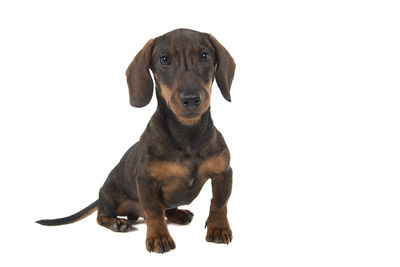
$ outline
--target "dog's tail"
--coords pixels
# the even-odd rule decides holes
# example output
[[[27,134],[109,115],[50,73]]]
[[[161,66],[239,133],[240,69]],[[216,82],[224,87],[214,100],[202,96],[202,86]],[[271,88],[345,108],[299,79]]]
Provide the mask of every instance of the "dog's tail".
[[[91,204],[87,207],[80,211],[70,216],[62,218],[54,219],[48,219],[36,221],[36,223],[43,225],[50,226],[55,226],[73,223],[82,219],[88,216],[97,210],[98,206],[98,200],[97,200]]]

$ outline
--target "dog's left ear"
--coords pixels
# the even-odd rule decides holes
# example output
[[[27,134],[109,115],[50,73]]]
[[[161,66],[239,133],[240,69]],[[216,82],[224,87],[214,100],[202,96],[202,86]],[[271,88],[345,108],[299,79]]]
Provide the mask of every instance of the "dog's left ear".
[[[216,55],[216,72],[215,76],[217,84],[222,94],[227,101],[231,102],[230,90],[235,71],[236,64],[231,56],[227,50],[219,43],[215,37],[210,34],[209,36],[210,40],[214,47]]]
[[[153,43],[153,39],[150,39],[136,56],[130,64],[126,71],[127,81],[129,89],[130,104],[135,107],[142,107],[147,105],[150,101],[152,97],[153,93],[153,81],[150,75],[149,68],[150,67],[151,53]]]

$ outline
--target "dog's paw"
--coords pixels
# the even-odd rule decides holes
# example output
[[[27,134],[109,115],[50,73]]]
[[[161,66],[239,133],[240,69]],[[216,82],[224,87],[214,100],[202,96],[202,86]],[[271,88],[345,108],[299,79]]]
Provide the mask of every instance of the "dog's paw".
[[[206,241],[216,243],[228,244],[232,241],[233,237],[232,236],[232,232],[230,228],[229,223],[226,217],[227,216],[221,216],[220,214],[214,215],[216,214],[210,214],[209,218],[207,219],[206,224],[207,230]]]
[[[121,218],[110,217],[104,216],[99,216],[97,221],[100,225],[105,227],[115,232],[128,232],[137,229],[133,226],[132,221],[131,221]]]
[[[114,222],[111,225],[110,229],[115,232],[128,232],[133,230],[136,228],[132,225],[131,221],[121,218],[115,218]]]
[[[146,240],[146,249],[150,252],[162,253],[167,252],[173,249],[176,247],[175,243],[172,238],[168,233],[167,235],[156,237],[148,237]]]
[[[167,210],[166,212],[166,216],[169,222],[176,223],[176,224],[185,225],[189,224],[192,220],[194,215],[191,211],[187,210],[175,209],[171,210]]]
[[[232,236],[232,232],[230,228],[218,228],[208,227],[207,231],[206,240],[209,242],[217,243],[228,244],[231,242],[232,242],[233,237]]]

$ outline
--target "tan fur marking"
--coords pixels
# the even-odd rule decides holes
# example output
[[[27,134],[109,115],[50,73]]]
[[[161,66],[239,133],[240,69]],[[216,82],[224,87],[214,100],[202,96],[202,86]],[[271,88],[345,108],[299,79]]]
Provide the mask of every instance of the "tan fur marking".
[[[187,118],[177,115],[176,114],[177,119],[183,124],[187,126],[193,125],[194,124],[199,121],[199,120],[201,116],[200,114],[199,116],[192,118]]]
[[[209,94],[210,95],[211,95],[212,87],[212,83],[213,81],[212,80],[210,81],[207,83],[206,82],[205,88]]]
[[[151,176],[155,178],[161,179],[171,177],[179,177],[186,176],[190,174],[190,170],[186,167],[180,164],[173,162],[163,161],[160,161],[156,162],[152,162],[149,166],[148,171]]]
[[[178,108],[176,103],[178,103],[179,103],[179,100],[175,99],[172,99],[172,95],[175,85],[171,88],[166,85],[162,83],[158,80],[158,76],[155,76],[156,80],[157,80],[160,87],[161,95],[165,101],[167,105],[173,112],[176,115],[182,112],[179,107]],[[172,102],[177,102],[175,103]]]
[[[174,88],[170,88],[164,84],[160,82],[157,74],[155,73],[154,72],[154,77],[156,81],[160,88],[161,94],[161,95],[166,102],[167,106],[171,108],[171,97],[173,89]]]
[[[200,165],[199,170],[200,175],[205,175],[218,174],[224,172],[229,166],[229,158],[227,154],[225,153],[218,154],[220,155],[210,157],[210,158],[205,161]]]

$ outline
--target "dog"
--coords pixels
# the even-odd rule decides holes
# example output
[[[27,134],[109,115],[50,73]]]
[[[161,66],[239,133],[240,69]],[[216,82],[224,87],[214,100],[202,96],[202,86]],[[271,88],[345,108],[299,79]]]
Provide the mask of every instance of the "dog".
[[[212,196],[209,215],[206,224],[207,229],[206,240],[210,242],[229,244],[232,240],[232,233],[227,217],[227,204],[232,188],[232,169],[230,165],[230,153],[222,135],[214,126],[210,113],[210,100],[212,84],[215,79],[223,96],[227,101],[231,101],[230,90],[236,66],[230,54],[212,35],[186,29],[177,29],[147,42],[130,64],[126,72],[130,103],[133,107],[143,107],[149,103],[153,94],[153,80],[150,74],[151,69],[156,86],[157,109],[140,138],[124,155],[121,160],[111,172],[100,190],[98,200],[76,214],[64,218],[36,221],[40,224],[51,226],[73,223],[98,210],[97,223],[116,232],[126,232],[132,229],[132,225],[140,217],[144,218],[147,226],[146,249],[150,252],[165,253],[176,247],[167,227],[166,218],[170,222],[181,224],[190,224],[194,214],[188,210],[179,209],[178,206],[190,204],[197,196],[207,180],[211,178]]]

